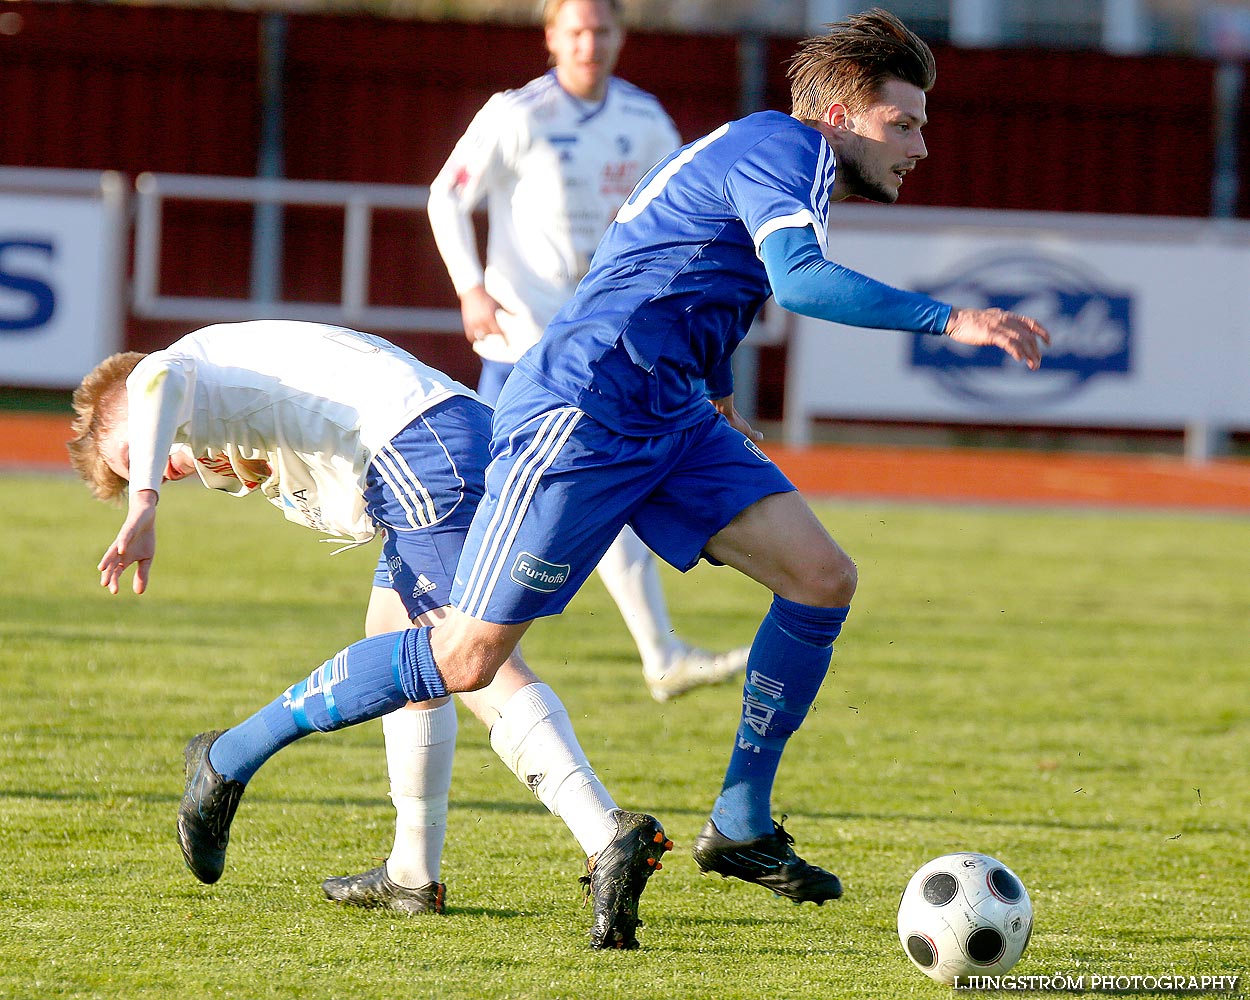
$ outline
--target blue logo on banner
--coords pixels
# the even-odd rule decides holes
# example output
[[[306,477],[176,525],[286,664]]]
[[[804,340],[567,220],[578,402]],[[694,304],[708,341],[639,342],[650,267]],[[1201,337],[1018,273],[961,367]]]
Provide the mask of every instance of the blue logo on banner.
[[[1041,370],[1031,373],[996,347],[970,347],[945,338],[919,334],[913,336],[910,362],[913,368],[929,371],[946,392],[971,402],[1021,406],[1055,403],[1075,395],[1092,379],[1100,375],[1125,376],[1131,371],[1133,332],[1133,301],[1129,294],[1111,289],[1085,263],[1030,251],[1010,253],[995,252],[970,259],[952,273],[917,290],[941,300],[972,308],[999,308],[1031,316],[1043,324],[1051,334],[1052,344],[1044,350]]]
[[[53,244],[44,240],[0,238],[0,333],[32,330],[46,325],[52,318],[56,305],[55,291],[47,282],[17,265],[15,261],[23,252],[27,255],[37,254],[51,261],[55,253]]]

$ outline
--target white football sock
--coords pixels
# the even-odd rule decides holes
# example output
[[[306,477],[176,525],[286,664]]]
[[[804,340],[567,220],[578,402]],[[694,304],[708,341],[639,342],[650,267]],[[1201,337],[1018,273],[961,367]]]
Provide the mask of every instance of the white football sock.
[[[449,700],[442,706],[428,710],[400,709],[384,716],[383,721],[391,797],[397,812],[394,844],[386,865],[388,877],[399,885],[414,889],[440,880],[441,858],[444,844],[457,726],[455,703]]]
[[[603,556],[597,568],[603,583],[619,609],[639,651],[645,673],[651,677],[662,676],[671,657],[680,653],[686,647],[674,635],[660,578],[656,558],[631,528],[626,525]]]
[[[499,719],[490,729],[490,745],[513,772],[555,816],[563,820],[587,856],[595,854],[608,845],[616,833],[616,823],[611,814],[617,806],[591,767],[575,736],[568,713],[554,691],[545,683],[532,683],[518,690],[503,706]]]

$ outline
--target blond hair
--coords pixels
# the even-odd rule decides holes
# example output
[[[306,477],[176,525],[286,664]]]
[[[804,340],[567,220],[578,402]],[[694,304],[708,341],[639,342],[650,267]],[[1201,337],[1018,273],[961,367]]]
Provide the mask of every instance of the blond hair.
[[[109,356],[87,375],[73,394],[73,406],[76,415],[72,425],[73,437],[67,444],[72,468],[89,487],[96,498],[105,501],[117,501],[126,493],[128,483],[109,468],[100,450],[99,438],[113,427],[120,408],[124,405],[125,383],[129,375],[146,354],[138,352],[125,352]]]
[[[799,119],[821,119],[833,104],[842,104],[853,114],[861,112],[878,98],[882,84],[891,79],[899,79],[927,92],[935,83],[936,67],[933,55],[927,44],[890,12],[877,8],[828,26],[828,33],[803,40],[786,70],[791,83],[792,114]]]
[[[548,28],[553,25],[559,10],[568,0],[545,0],[542,7],[543,25]],[[607,5],[618,21],[622,13],[620,0],[599,0]]]

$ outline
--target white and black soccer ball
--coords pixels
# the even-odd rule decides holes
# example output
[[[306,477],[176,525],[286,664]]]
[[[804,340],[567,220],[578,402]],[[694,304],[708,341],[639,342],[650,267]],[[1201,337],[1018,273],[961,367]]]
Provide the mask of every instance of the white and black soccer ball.
[[[1032,903],[1022,881],[1007,867],[992,857],[977,853],[954,853],[929,861],[912,876],[902,894],[897,923],[900,940],[910,960],[930,978],[950,986],[959,977],[1001,974],[1012,968],[1022,956],[1030,938],[1033,925]]]

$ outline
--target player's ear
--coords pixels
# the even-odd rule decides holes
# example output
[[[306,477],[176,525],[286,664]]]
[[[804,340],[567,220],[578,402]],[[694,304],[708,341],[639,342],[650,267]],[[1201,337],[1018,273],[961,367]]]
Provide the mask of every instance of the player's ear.
[[[838,103],[832,103],[827,110],[823,119],[825,123],[837,128],[849,129],[851,126],[849,112],[845,105]]]

